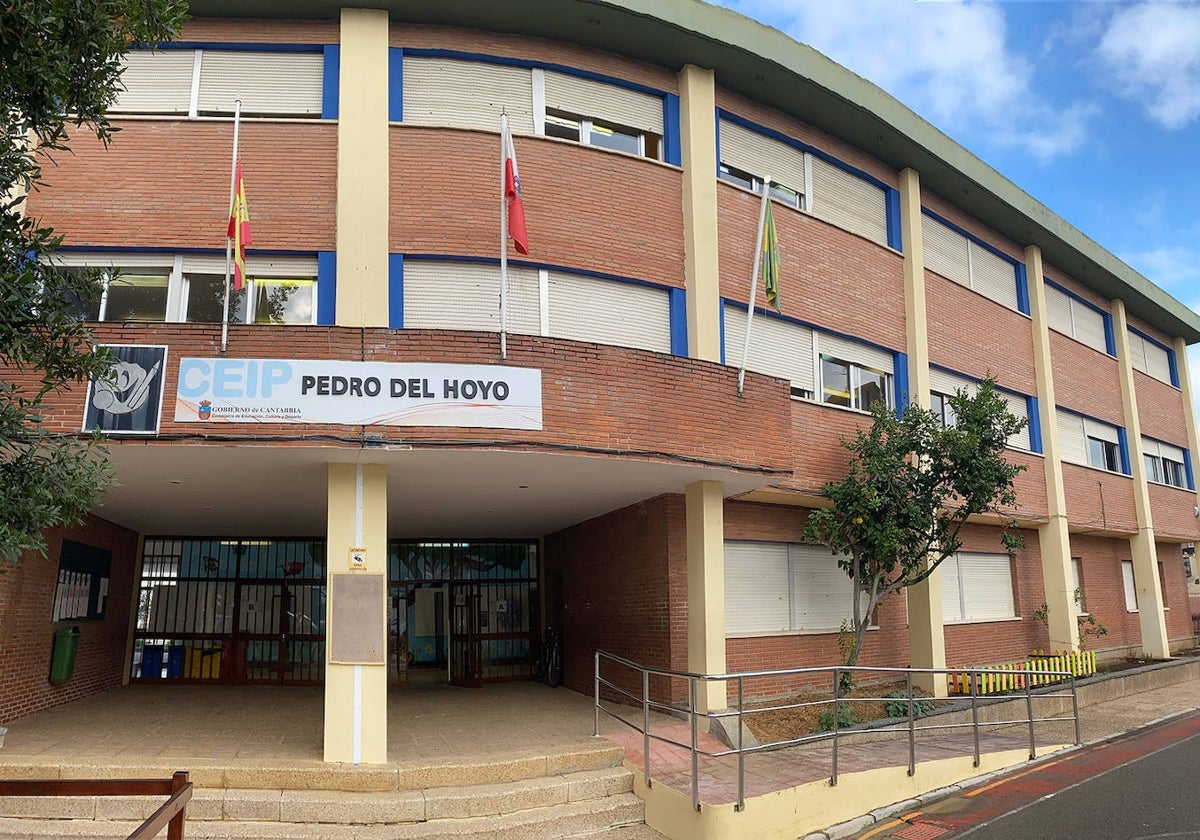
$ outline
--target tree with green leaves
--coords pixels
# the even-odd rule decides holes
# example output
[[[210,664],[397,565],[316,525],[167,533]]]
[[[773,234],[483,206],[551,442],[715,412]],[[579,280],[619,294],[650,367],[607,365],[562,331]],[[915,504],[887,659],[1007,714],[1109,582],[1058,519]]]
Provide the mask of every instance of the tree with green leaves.
[[[961,390],[948,400],[956,421],[948,426],[933,412],[910,405],[901,418],[880,401],[872,407],[872,427],[841,443],[851,453],[847,477],[826,484],[823,493],[832,506],[814,511],[803,529],[805,541],[828,545],[853,583],[852,637],[846,653],[846,666],[856,665],[876,608],[882,599],[923,581],[946,559],[961,548],[960,535],[970,516],[998,514],[1004,523],[999,538],[1010,554],[1022,544],[1006,512],[1016,507],[1014,481],[1025,466],[1010,463],[1003,455],[1008,439],[1023,429],[1027,421],[1013,415],[989,377],[973,395]]]
[[[0,564],[15,563],[24,551],[44,551],[43,529],[80,521],[111,481],[111,470],[98,439],[51,433],[44,424],[47,398],[59,388],[106,376],[112,362],[107,354],[95,351],[90,333],[75,315],[80,302],[95,301],[101,290],[98,271],[65,271],[52,263],[63,237],[24,213],[24,197],[43,183],[43,167],[68,150],[71,129],[88,131],[107,145],[116,130],[104,116],[119,90],[123,56],[134,43],[155,43],[173,38],[187,16],[183,0],[9,0],[0,11],[0,360]]]

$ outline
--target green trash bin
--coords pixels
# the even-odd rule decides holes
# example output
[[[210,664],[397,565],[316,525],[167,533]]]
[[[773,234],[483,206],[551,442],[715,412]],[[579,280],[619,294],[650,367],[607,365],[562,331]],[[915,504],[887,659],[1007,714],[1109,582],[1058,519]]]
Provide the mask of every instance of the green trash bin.
[[[49,680],[51,684],[60,684],[70,679],[74,669],[80,634],[80,628],[76,626],[60,629],[55,633]]]

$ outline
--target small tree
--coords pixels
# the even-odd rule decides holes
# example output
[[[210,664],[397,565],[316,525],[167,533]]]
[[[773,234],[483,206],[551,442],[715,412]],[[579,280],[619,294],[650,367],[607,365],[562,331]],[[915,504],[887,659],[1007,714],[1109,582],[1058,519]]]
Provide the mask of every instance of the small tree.
[[[947,558],[961,547],[960,534],[969,517],[1016,507],[1014,480],[1025,467],[1009,463],[1002,454],[1009,438],[1023,428],[1027,421],[1012,415],[989,377],[972,396],[961,390],[948,400],[957,418],[953,426],[943,427],[940,417],[927,410],[909,406],[901,419],[879,402],[872,407],[872,427],[841,444],[851,452],[848,475],[843,480],[827,483],[823,491],[832,506],[812,513],[803,532],[806,541],[828,545],[853,582],[853,637],[844,663],[850,667],[857,663],[868,626],[881,599],[924,580]],[[1019,536],[1009,531],[1013,521],[1007,519],[1000,538],[1010,553],[1021,544]]]
[[[24,213],[23,196],[42,183],[42,163],[67,150],[69,126],[83,127],[107,144],[113,131],[104,115],[119,90],[122,57],[134,42],[155,42],[173,37],[187,13],[183,0],[16,0],[0,8],[0,563],[14,563],[25,550],[44,550],[41,530],[81,519],[109,483],[110,472],[102,452],[91,440],[53,433],[44,426],[46,397],[58,388],[106,375],[111,363],[107,354],[94,352],[90,335],[74,314],[74,304],[99,296],[98,273],[57,269],[50,259],[62,238]]]

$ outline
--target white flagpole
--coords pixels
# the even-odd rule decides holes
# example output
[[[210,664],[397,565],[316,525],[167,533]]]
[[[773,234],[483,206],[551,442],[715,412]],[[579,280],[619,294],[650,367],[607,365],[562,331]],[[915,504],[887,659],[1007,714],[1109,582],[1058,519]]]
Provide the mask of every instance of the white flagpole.
[[[752,276],[741,365],[738,372],[737,392],[739,397],[743,395],[745,373],[750,343],[751,325],[755,307],[755,300],[761,261],[766,212],[770,198],[771,179],[768,177],[763,180],[763,197],[761,205],[753,264]]]
[[[501,230],[500,253],[500,345],[501,361],[506,360],[506,326],[507,278],[508,214],[508,202],[506,192],[507,183],[508,127],[506,113],[501,113],[501,157],[500,172],[501,194]]]
[[[225,354],[227,350],[230,285],[232,266],[232,238],[227,235],[226,269],[225,274],[221,348],[221,355]],[[237,98],[235,105],[233,144],[229,197],[230,216],[232,219],[238,154],[241,101]]]

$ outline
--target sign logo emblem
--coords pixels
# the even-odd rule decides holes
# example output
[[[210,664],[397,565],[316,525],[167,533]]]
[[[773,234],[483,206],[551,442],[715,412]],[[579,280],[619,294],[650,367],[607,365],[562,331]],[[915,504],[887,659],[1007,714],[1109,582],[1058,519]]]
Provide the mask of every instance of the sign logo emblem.
[[[201,420],[210,420],[212,411],[211,405],[211,401],[207,400],[203,400],[199,404],[197,411],[198,418]]]

